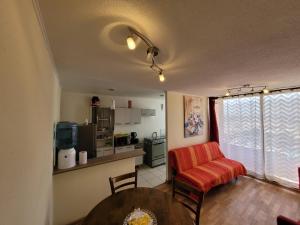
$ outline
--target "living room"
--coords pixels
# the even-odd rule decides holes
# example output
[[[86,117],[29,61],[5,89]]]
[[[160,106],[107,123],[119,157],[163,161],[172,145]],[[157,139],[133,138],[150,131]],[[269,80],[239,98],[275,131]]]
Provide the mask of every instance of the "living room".
[[[226,2],[198,1],[96,1],[4,0],[0,7],[1,109],[1,136],[1,224],[9,225],[28,224],[36,225],[153,224],[204,224],[208,225],[263,224],[300,224],[300,194],[299,189],[300,169],[300,81],[299,77],[300,2],[291,0],[283,1],[235,1]],[[86,136],[92,145],[86,144],[83,129],[95,134]],[[150,139],[152,150],[148,153],[146,139]],[[154,157],[148,166],[148,155]]]

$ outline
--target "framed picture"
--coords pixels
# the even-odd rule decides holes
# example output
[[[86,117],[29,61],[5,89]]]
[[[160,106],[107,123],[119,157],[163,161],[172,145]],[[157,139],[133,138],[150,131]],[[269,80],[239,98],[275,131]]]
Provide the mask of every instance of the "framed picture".
[[[204,125],[203,118],[203,99],[200,97],[188,96],[184,96],[184,136],[185,138],[199,135],[203,135],[203,129]]]

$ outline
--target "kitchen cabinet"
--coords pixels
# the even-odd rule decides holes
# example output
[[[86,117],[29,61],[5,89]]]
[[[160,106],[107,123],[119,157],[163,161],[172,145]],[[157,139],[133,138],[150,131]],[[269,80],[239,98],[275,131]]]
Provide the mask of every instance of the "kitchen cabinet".
[[[100,157],[114,154],[114,149],[110,147],[99,147],[96,149],[97,157]]]
[[[142,109],[141,111],[141,115],[146,117],[151,116],[156,116],[156,110],[154,109]]]
[[[141,122],[141,109],[135,108],[134,108],[129,111],[131,111],[130,114],[130,119],[132,124],[140,124]]]
[[[104,149],[103,152],[103,156],[111,155],[114,154],[114,150],[112,149]]]
[[[139,157],[135,157],[135,166],[139,166],[143,164],[143,156],[137,156]],[[143,148],[137,148],[139,149],[134,149],[137,150],[143,150]]]
[[[115,124],[118,125],[125,125],[136,124],[140,124],[141,122],[141,109],[135,108],[116,108],[115,111]]]
[[[128,146],[123,146],[115,147],[115,152],[116,154],[121,153],[127,152],[130,151],[134,151],[135,149],[134,145],[126,145]]]
[[[115,124],[118,125],[127,125],[131,124],[131,118],[130,109],[128,108],[116,108],[115,111]]]

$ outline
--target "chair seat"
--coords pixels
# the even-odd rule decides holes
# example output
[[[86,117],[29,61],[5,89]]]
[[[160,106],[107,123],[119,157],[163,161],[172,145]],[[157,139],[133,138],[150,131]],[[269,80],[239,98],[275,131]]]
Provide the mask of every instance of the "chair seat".
[[[214,160],[188,170],[182,172],[178,174],[178,178],[191,184],[197,187],[205,192],[209,191],[211,188],[221,184],[224,184],[237,177],[240,175],[246,175],[246,170],[242,164],[236,161],[225,158],[220,159]]]

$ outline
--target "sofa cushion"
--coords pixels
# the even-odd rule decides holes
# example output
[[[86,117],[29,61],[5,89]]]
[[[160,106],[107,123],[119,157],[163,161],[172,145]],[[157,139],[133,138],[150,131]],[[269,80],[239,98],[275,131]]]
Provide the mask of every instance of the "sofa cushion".
[[[226,158],[221,158],[210,162],[213,164],[221,169],[225,172],[225,171],[229,173],[231,175],[226,179],[224,177],[226,184],[226,180],[227,180],[227,182],[231,179],[236,177],[240,175],[246,175],[247,172],[243,164],[237,161]]]
[[[203,164],[216,159],[223,158],[224,156],[219,147],[218,143],[214,142],[207,142],[209,143],[195,145],[187,147],[184,147],[176,149],[170,151],[169,154],[170,165],[178,171],[179,173]]]
[[[211,188],[218,185],[227,183],[234,178],[240,175],[246,175],[246,170],[242,164],[233,160],[228,159],[224,158],[222,158],[215,160],[211,161],[182,172],[178,174],[178,177],[187,182],[197,187],[205,192],[209,191]]]
[[[176,168],[178,171],[178,172],[182,172],[186,170],[190,169],[197,165],[195,153],[193,146],[189,146],[191,147],[187,147],[179,148],[173,151],[174,155]]]
[[[184,171],[176,176],[179,179],[185,182],[189,183],[194,186],[205,192],[209,191],[211,188],[215,186],[217,181],[216,181],[215,177],[208,173],[198,168],[194,168]]]
[[[207,142],[209,143],[195,145],[193,146],[196,152],[197,160],[197,165],[200,165],[209,161],[221,158],[224,158],[224,156],[219,147],[219,144],[215,142]]]

